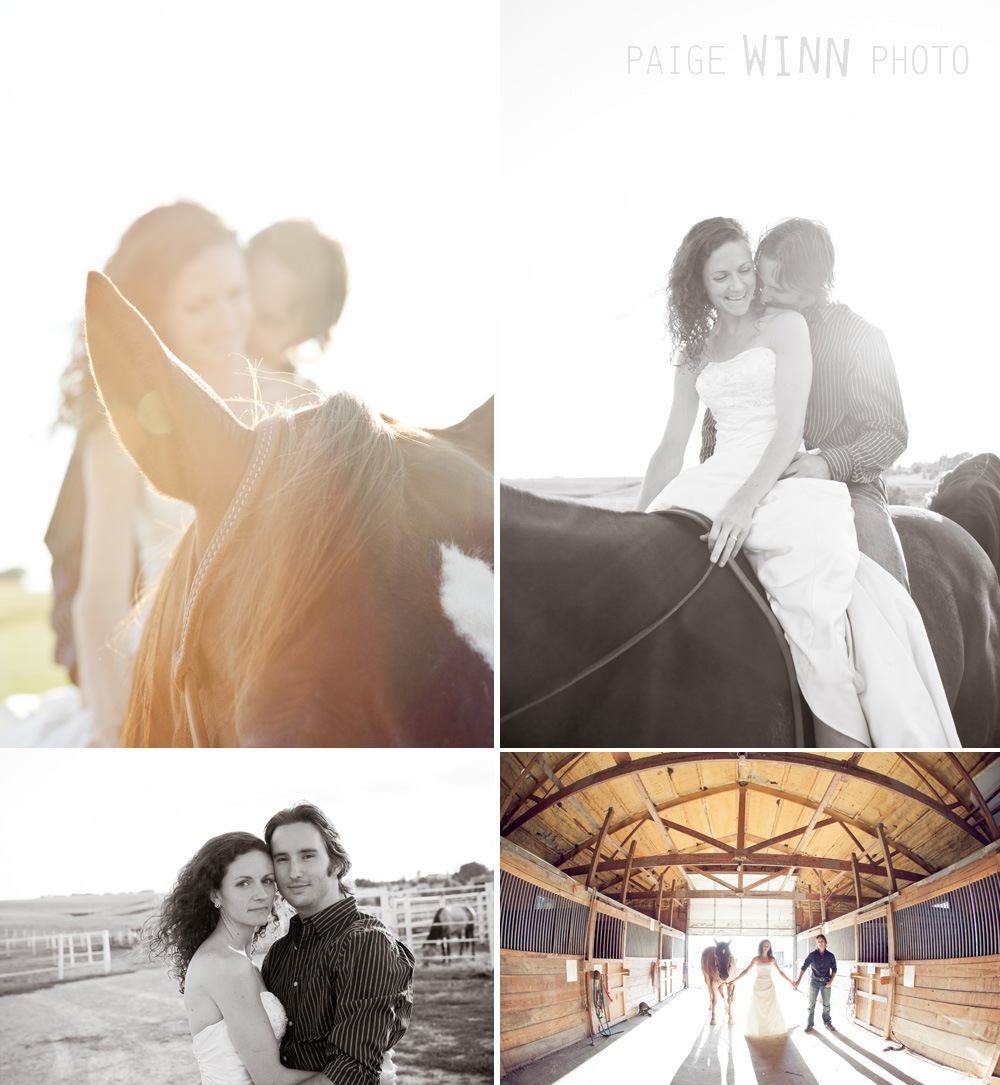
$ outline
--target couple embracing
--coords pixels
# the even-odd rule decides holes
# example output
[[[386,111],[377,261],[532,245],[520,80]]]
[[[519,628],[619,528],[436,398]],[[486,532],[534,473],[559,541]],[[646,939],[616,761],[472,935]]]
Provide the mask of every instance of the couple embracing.
[[[315,805],[301,802],[272,816],[265,828],[263,841],[250,833],[228,833],[208,840],[182,870],[159,915],[149,921],[143,932],[151,957],[165,959],[181,988],[203,1085],[389,1085],[395,1080],[391,1049],[408,1027],[412,1003],[413,954],[376,919],[360,912],[343,882],[351,862],[332,823]],[[276,889],[295,910],[287,933],[271,945],[260,973],[250,959],[258,942],[277,928]]]
[[[921,616],[908,593],[904,559],[890,518],[881,474],[906,447],[907,429],[893,363],[883,334],[847,307],[829,300],[834,268],[834,247],[823,224],[792,218],[767,231],[752,254],[747,233],[736,219],[714,218],[697,223],[684,238],[669,272],[667,313],[676,366],[673,397],[666,429],[646,472],[636,508],[653,513],[675,506],[696,511],[712,522],[706,540],[711,561],[723,566],[741,550],[754,570],[788,642],[802,694],[812,710],[818,747],[956,748],[961,746]],[[683,455],[701,403],[706,406],[701,464],[682,471]]]

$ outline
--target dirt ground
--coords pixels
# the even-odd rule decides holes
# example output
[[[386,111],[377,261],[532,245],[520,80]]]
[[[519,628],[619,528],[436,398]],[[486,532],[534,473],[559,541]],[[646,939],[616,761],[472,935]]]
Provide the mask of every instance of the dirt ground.
[[[130,973],[71,982],[0,998],[0,1080],[16,1085],[54,1085],[62,1082],[86,1085],[197,1085],[199,1077],[177,987],[161,969],[145,968]],[[452,965],[418,966],[414,982],[414,1009],[410,1029],[395,1051],[400,1085],[479,1085],[493,1078],[493,984],[491,971],[463,961]]]

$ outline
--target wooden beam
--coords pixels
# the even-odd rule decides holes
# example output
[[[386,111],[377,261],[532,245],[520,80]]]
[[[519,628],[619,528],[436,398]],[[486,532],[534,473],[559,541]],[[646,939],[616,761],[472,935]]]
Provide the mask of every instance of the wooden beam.
[[[719,878],[707,872],[696,867],[692,867],[690,871],[717,883],[732,891],[736,891],[733,886]]]
[[[586,889],[592,889],[593,887],[601,850],[605,840],[613,811],[613,807],[609,807],[601,830],[594,848],[593,857],[589,869],[586,882]]]
[[[673,879],[672,879],[671,883],[669,912],[668,921],[668,926],[673,927],[675,900],[674,887],[675,883]]]
[[[665,875],[667,871],[663,870],[660,874],[658,885],[658,889],[654,916],[657,923],[661,923],[661,914]]]
[[[853,872],[856,901],[858,910],[862,907],[862,899],[860,873],[860,868],[857,859],[856,853],[852,852],[851,857],[851,864]]]
[[[775,868],[794,867],[840,871],[852,871],[854,867],[852,861],[794,854],[781,854],[773,856],[756,856],[742,859],[748,873],[771,873]],[[716,868],[735,874],[741,857],[726,854],[689,852],[685,853],[667,853],[637,857],[635,862],[645,867],[675,867],[680,865]],[[624,870],[625,861],[621,859],[599,860],[596,869],[602,873]],[[862,863],[858,868],[859,872],[869,876],[886,878],[888,872],[882,867]],[[909,871],[897,870],[897,879],[920,882],[926,875]],[[586,873],[589,868],[582,866],[566,868],[563,872],[571,877]]]
[[[735,781],[682,796],[656,804],[656,811],[662,814],[665,810],[700,801],[744,787],[749,792],[796,804],[812,811],[817,808],[817,804],[808,798],[752,782],[742,785]],[[848,825],[874,838],[878,835],[873,825],[835,811],[827,810],[826,815],[835,823]],[[596,837],[596,832],[573,847],[553,864],[561,870],[580,853],[589,849]],[[937,868],[895,840],[893,845],[899,853],[929,874],[937,873]],[[645,813],[636,813],[625,818],[611,827],[609,832],[613,835],[647,817]],[[796,829],[771,841],[759,841],[753,845],[753,850],[764,848],[770,843],[777,843],[789,836],[798,835],[802,830]]]
[[[518,788],[528,775],[535,764],[541,756],[541,753],[534,753],[524,766],[514,784],[510,789],[501,807],[500,812],[499,820],[501,827],[501,834],[504,818],[506,813],[513,800],[516,796]]]
[[[981,844],[989,842],[984,835],[944,805],[902,782],[850,763],[821,755],[802,752],[773,751],[747,754],[747,761],[799,765],[849,776],[900,795],[932,810]],[[705,751],[686,753],[662,753],[645,757],[590,774],[550,795],[512,822],[506,832],[510,833],[555,804],[588,789],[621,777],[643,771],[682,765],[726,761],[737,765],[738,757],[736,753]]]
[[[990,838],[991,842],[1000,839],[1000,833],[988,805],[971,777],[954,753],[948,752],[946,756],[959,772],[964,782],[968,788],[983,818],[983,826]]]
[[[693,838],[717,847],[721,850],[734,854],[736,850],[730,846],[712,836],[704,834],[685,825],[664,819],[660,819],[662,824],[667,828],[684,834]]]
[[[737,839],[737,846],[741,853],[744,851],[746,843],[746,789],[745,785],[740,788],[739,797],[738,816]],[[743,867],[741,864],[738,869],[738,889],[742,891],[744,880],[744,872]]]
[[[633,839],[630,845],[622,882],[621,901],[622,905],[626,903],[628,891],[628,885],[631,875],[636,846],[637,841]]]
[[[660,816],[640,776],[636,774],[633,778],[633,783],[649,813],[652,824],[659,832],[667,847],[673,850],[677,850],[676,846],[668,833]],[[686,884],[690,887],[690,880],[686,872],[682,867],[678,869]]]
[[[898,891],[896,878],[891,859],[890,851],[883,824],[880,822],[877,826],[880,841],[882,846],[883,856],[888,873],[891,891],[894,894]]]

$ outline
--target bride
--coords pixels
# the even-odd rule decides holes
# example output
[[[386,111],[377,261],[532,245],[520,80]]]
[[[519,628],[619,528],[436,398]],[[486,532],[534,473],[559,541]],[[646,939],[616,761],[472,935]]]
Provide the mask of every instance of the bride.
[[[812,368],[808,328],[802,315],[792,309],[764,309],[757,300],[757,280],[746,233],[736,220],[716,217],[694,225],[676,254],[670,273],[668,310],[677,358],[673,399],[664,436],[649,463],[636,508],[652,512],[675,506],[695,510],[713,521],[706,539],[711,561],[722,567],[742,549],[752,565],[788,641],[799,683],[816,721],[818,746],[961,747],[919,611],[899,582],[858,550],[849,495],[845,484],[819,478],[781,477],[801,446]],[[702,399],[711,409],[718,427],[715,454],[704,463],[681,472],[684,452]]]
[[[251,954],[269,926],[277,927],[273,864],[265,842],[248,833],[236,832],[210,838],[181,871],[176,886],[164,900],[161,913],[149,921],[143,935],[152,959],[165,959],[179,982],[203,1085],[326,1085],[329,1080],[323,1073],[295,1070],[281,1065],[278,1045],[287,1025],[287,1017],[279,999],[267,990]]]
[[[776,971],[792,986],[792,981],[785,974],[774,959],[770,941],[765,939],[759,943],[758,954],[744,970],[731,982],[735,983],[756,966],[756,975],[745,1027],[745,1036],[754,1038],[786,1035],[787,1027],[779,1003],[772,973]]]

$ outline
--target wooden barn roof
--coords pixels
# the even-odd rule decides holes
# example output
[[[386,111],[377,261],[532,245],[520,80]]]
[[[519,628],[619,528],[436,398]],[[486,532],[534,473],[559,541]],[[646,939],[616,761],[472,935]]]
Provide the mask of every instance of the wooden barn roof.
[[[847,750],[830,752],[522,752],[501,754],[501,835],[583,883],[590,884],[641,911],[653,912],[665,886],[680,903],[698,893],[745,895],[793,891],[821,904],[828,916],[844,913],[900,889],[957,862],[998,838],[998,829],[971,777],[1000,757],[996,752],[910,753]]]

